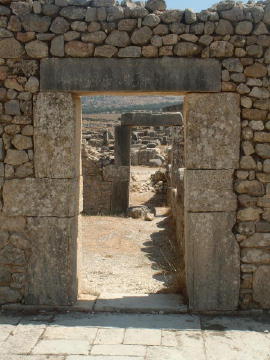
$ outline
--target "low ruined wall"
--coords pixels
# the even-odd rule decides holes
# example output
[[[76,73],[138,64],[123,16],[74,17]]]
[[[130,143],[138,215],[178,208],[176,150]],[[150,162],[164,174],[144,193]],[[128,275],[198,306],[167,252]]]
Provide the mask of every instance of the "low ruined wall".
[[[83,185],[83,213],[89,215],[108,215],[117,213],[115,201],[115,187],[122,181],[129,181],[129,167],[115,165],[114,162],[102,157],[94,148],[86,145],[87,144],[82,144],[82,163]]]
[[[125,1],[122,6],[117,6],[115,0],[92,0],[82,4],[81,0],[20,1],[0,0],[0,7],[0,252],[0,303],[22,301],[30,303],[71,303],[76,298],[75,289],[76,267],[71,253],[76,244],[74,231],[78,209],[73,203],[80,177],[75,169],[73,154],[69,149],[75,149],[74,111],[72,105],[73,98],[67,93],[40,93],[40,66],[42,59],[49,58],[106,58],[108,67],[122,58],[144,58],[135,61],[147,60],[151,69],[151,58],[163,57],[165,65],[168,57],[185,58],[183,64],[193,63],[199,59],[205,61],[206,70],[211,60],[215,59],[215,91],[221,95],[233,93],[240,95],[242,128],[241,137],[241,159],[237,171],[233,175],[235,192],[238,196],[237,218],[234,230],[241,252],[241,286],[239,303],[242,308],[270,308],[270,214],[269,210],[270,178],[270,114],[269,70],[270,58],[270,4],[264,2],[241,4],[231,0],[221,2],[208,10],[196,13],[191,10],[167,10],[163,0],[148,0],[145,7]],[[190,76],[190,88],[186,89],[187,77],[181,78],[181,90],[174,85],[172,90],[193,91],[194,87],[200,91],[206,91],[213,82],[213,67],[204,79]],[[233,213],[228,221],[220,218],[222,223],[231,229],[235,222]],[[53,106],[57,107],[59,114],[46,113]],[[95,81],[100,84],[104,74],[97,74]],[[165,67],[166,79],[172,81],[169,76],[171,69]],[[33,114],[33,108],[43,108],[40,114]],[[160,85],[156,78],[151,90]],[[219,66],[222,67],[222,78],[219,78]],[[133,89],[129,81],[133,81],[131,76],[126,85]],[[209,221],[216,216],[209,213]],[[187,72],[194,70],[186,66]],[[48,76],[48,82],[54,79]]]
[[[112,180],[109,181],[104,175],[106,166],[114,166],[110,164],[104,164],[100,155],[100,154],[94,151],[93,148],[83,144],[82,147],[82,163],[83,185],[83,213],[89,215],[110,214],[111,210],[111,202],[113,187]]]

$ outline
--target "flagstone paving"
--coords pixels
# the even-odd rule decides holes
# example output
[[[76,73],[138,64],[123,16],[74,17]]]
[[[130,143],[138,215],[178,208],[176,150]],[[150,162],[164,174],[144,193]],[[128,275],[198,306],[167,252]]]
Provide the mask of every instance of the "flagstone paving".
[[[169,314],[165,315],[153,314],[81,313],[43,313],[36,315],[18,315],[3,312],[0,316],[0,360],[164,360],[270,360],[270,316],[266,314],[259,314],[251,316],[199,316],[184,314]]]

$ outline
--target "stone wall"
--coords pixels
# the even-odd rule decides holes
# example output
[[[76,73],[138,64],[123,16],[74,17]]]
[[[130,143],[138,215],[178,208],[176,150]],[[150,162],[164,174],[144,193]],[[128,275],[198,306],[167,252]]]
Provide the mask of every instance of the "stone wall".
[[[100,153],[99,153],[92,147],[82,144],[82,164],[83,186],[83,213],[89,215],[93,215],[110,214],[111,212],[112,183],[111,178],[109,182],[104,176],[105,168],[107,166],[115,166],[111,164],[104,163]]]
[[[114,0],[54,0],[20,1],[0,0],[0,209],[0,303],[22,301],[33,303],[71,303],[76,298],[76,269],[72,253],[74,245],[74,223],[78,210],[74,209],[70,197],[76,190],[79,180],[78,170],[73,162],[75,146],[78,132],[75,124],[71,96],[66,93],[40,94],[39,74],[41,60],[49,57],[62,58],[107,58],[109,64],[122,58],[147,58],[151,69],[151,57],[184,57],[193,65],[195,58],[205,59],[214,58],[222,67],[222,93],[228,92],[240,94],[242,127],[241,140],[241,156],[239,168],[234,175],[235,191],[238,195],[237,222],[234,229],[241,251],[241,287],[239,303],[242,308],[258,307],[269,308],[270,252],[270,214],[269,209],[270,187],[270,118],[269,114],[270,14],[270,4],[266,2],[243,4],[230,0],[221,2],[210,9],[197,14],[190,10],[167,11],[163,0],[147,0],[145,7],[126,1],[119,7]],[[181,90],[191,91],[200,83],[206,84],[207,77],[201,78],[199,70],[189,89],[185,89],[186,81],[182,82]],[[193,225],[212,220],[213,214],[192,216]],[[234,217],[223,219],[221,214],[217,220],[230,230],[234,222]],[[64,142],[59,144],[59,137],[66,119],[71,121],[64,128],[67,132]],[[219,74],[217,66],[215,71],[210,69],[208,85],[213,83],[211,76]],[[43,114],[32,114],[39,101]],[[171,69],[163,68],[169,83]],[[51,114],[50,110],[53,106],[60,110],[58,114]],[[44,273],[53,277],[44,285]],[[62,255],[64,261],[58,262],[58,253]],[[104,91],[111,86],[104,81]],[[220,87],[218,82],[214,91],[219,92]],[[56,233],[58,248],[54,249]],[[160,85],[157,79],[152,89]],[[231,156],[222,152],[221,157]],[[130,77],[125,83],[129,86]],[[40,262],[40,253],[44,255]],[[196,135],[196,128],[191,133]]]

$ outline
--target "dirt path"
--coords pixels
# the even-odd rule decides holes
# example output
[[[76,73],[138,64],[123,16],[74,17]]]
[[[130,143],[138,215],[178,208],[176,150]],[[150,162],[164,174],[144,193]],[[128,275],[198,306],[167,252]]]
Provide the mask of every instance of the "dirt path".
[[[80,293],[98,295],[102,292],[117,293],[142,294],[163,292],[172,293],[177,293],[177,282],[176,273],[172,269],[175,256],[170,245],[168,221],[164,214],[167,209],[159,209],[158,214],[154,221],[149,222],[127,218],[117,217],[93,216],[87,217],[83,216],[80,223],[81,233],[80,251],[81,255],[80,286]]]
[[[147,221],[122,217],[104,216],[81,216],[80,221],[79,262],[80,263],[79,284],[81,294],[99,295],[104,292],[109,293],[145,294],[156,293],[178,293],[175,265],[177,251],[172,240],[173,233],[168,216],[168,208],[160,207],[164,202],[164,194],[156,194],[151,185],[150,176],[158,170],[157,168],[139,167],[131,167],[131,179],[130,206],[146,204],[155,208],[158,214],[153,221]]]
[[[130,203],[130,206],[144,205],[145,204],[149,206],[165,206],[164,195],[162,194],[156,194],[153,189],[150,179],[151,175],[159,170],[159,168],[154,168],[143,166],[131,166],[131,174],[130,191],[130,195],[129,199]]]

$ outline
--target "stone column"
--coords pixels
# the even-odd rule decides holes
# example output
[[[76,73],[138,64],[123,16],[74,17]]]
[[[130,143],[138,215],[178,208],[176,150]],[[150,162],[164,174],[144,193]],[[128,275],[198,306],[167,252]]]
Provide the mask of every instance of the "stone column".
[[[126,175],[121,179],[118,177],[115,178],[113,182],[112,197],[111,210],[112,214],[117,214],[126,212],[129,205],[129,188],[130,180],[129,182],[130,170],[130,151],[131,143],[130,145],[131,132],[130,127],[126,126],[117,126],[115,129],[115,165],[118,167],[125,167],[127,168],[125,173],[128,173],[128,181]]]
[[[68,305],[76,301],[77,295],[77,236],[79,204],[80,156],[81,113],[78,99],[73,98],[69,93],[48,93],[38,93],[34,106],[34,159],[35,177],[31,178],[9,180],[5,182],[3,191],[4,205],[3,213],[8,216],[26,216],[26,228],[25,233],[31,246],[29,254],[27,275],[25,301],[28,304],[59,305]]]
[[[239,247],[232,230],[235,223],[235,215],[237,207],[236,196],[233,191],[233,180],[234,170],[238,168],[239,164],[240,134],[240,110],[239,95],[230,93],[221,93],[217,94],[194,94],[186,96],[184,108],[185,128],[185,162],[186,166],[185,175],[185,253],[187,285],[190,309],[194,311],[213,311],[232,310],[236,309],[239,299],[240,273],[240,262]]]

